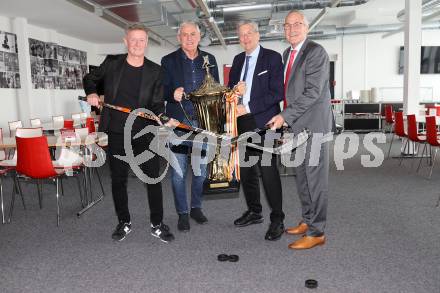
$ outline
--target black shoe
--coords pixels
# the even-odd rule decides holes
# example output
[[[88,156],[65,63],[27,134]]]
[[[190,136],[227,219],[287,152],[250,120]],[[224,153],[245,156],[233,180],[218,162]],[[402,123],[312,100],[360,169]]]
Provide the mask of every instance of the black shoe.
[[[285,228],[284,229],[284,224],[281,222],[271,222],[271,223],[267,232],[264,239],[272,241],[280,239],[284,232]]]
[[[179,231],[183,231],[186,232],[190,230],[189,217],[187,213],[183,213],[185,214],[179,214],[178,224],[177,226]]]
[[[190,212],[190,217],[195,220],[198,224],[204,224],[209,221],[203,213],[201,209],[202,208],[192,208]]]
[[[234,225],[240,227],[248,226],[249,225],[253,224],[262,223],[264,219],[262,215],[259,213],[255,213],[251,211],[248,210],[239,218],[234,221]]]
[[[112,235],[112,239],[113,239],[117,241],[122,241],[124,238],[125,240],[126,235],[131,232],[131,222],[128,223],[124,222],[119,222],[119,223],[116,227]]]
[[[171,241],[174,240],[174,235],[169,231],[169,227],[163,223],[158,224],[160,225],[153,226],[151,223],[151,235],[160,239],[161,241],[166,242],[166,243]]]

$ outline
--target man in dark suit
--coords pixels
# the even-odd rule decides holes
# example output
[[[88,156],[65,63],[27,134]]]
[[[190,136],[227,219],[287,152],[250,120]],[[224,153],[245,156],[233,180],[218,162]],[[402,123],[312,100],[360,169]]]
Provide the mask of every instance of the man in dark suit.
[[[181,23],[178,31],[177,38],[182,47],[163,57],[161,63],[164,73],[164,95],[167,102],[166,109],[167,116],[171,117],[190,125],[198,126],[196,112],[191,101],[187,99],[183,98],[183,92],[190,93],[198,89],[202,85],[206,72],[202,66],[204,62],[204,57],[207,56],[211,65],[210,73],[218,83],[218,67],[214,56],[197,48],[200,41],[200,28],[194,21],[186,21]],[[175,207],[179,217],[177,226],[179,231],[190,231],[189,217],[193,218],[197,223],[202,224],[206,223],[207,219],[202,210],[202,198],[203,186],[206,176],[206,164],[199,164],[199,166],[192,166],[191,207],[190,211],[187,203],[186,180],[186,176],[188,165],[188,152],[192,149],[203,147],[199,145],[194,145],[190,142],[185,142],[178,145],[174,145],[171,149],[173,153],[172,159],[176,159],[176,163],[181,170],[171,169],[171,179],[175,202]],[[176,133],[181,136],[184,133]]]
[[[292,249],[307,249],[325,243],[324,229],[326,223],[328,190],[329,150],[328,141],[332,138],[331,134],[333,122],[331,109],[329,85],[329,58],[323,47],[316,43],[307,39],[308,23],[304,15],[298,11],[290,11],[286,17],[284,26],[286,39],[291,45],[284,53],[284,61],[286,65],[285,74],[285,108],[280,114],[273,117],[268,123],[273,129],[280,128],[285,123],[291,126],[296,133],[307,127],[314,135],[307,145],[305,159],[296,169],[296,180],[298,192],[302,207],[302,221],[295,227],[287,229],[287,234],[300,235],[306,235],[288,246]]]
[[[162,81],[162,74],[160,66],[145,58],[144,53],[148,40],[148,34],[146,28],[141,24],[135,24],[128,27],[124,40],[128,53],[121,55],[108,56],[98,68],[85,76],[83,82],[88,102],[93,106],[99,106],[99,97],[97,93],[97,85],[104,80],[104,94],[106,103],[133,109],[141,107],[148,109],[158,115],[163,114],[164,107]],[[112,235],[113,240],[122,241],[131,230],[131,221],[128,207],[127,186],[128,171],[129,165],[115,156],[125,156],[124,139],[124,128],[128,114],[111,109],[103,108],[100,118],[99,131],[108,133],[109,159],[112,183],[112,192],[115,208],[119,221]],[[168,226],[163,223],[163,203],[161,182],[154,184],[147,184],[149,208],[150,206],[151,234],[165,242],[171,241],[175,238],[169,231]],[[153,137],[150,133],[135,139],[132,137],[149,124],[154,123],[138,117],[134,122],[131,132],[131,145],[135,156],[139,155],[148,147]],[[159,158],[155,154],[153,158],[139,165],[143,171],[149,178],[159,178]],[[171,121],[170,125],[175,125],[175,121]]]
[[[234,58],[229,77],[229,88],[237,85],[243,95],[237,107],[237,124],[239,134],[265,126],[269,119],[280,112],[279,104],[283,96],[283,76],[281,55],[274,51],[261,47],[259,43],[258,25],[251,21],[241,21],[238,26],[238,32],[241,46],[246,50]],[[258,169],[259,167],[267,200],[271,209],[271,223],[265,236],[266,240],[278,240],[284,231],[284,214],[282,210],[282,191],[279,172],[276,163],[276,159],[273,155],[269,166],[262,166],[260,159],[254,167],[240,167],[241,181],[248,209],[241,217],[234,221],[235,225],[240,227],[263,222],[262,209],[260,201],[260,194]],[[250,156],[262,156],[259,152],[248,148],[245,153]]]

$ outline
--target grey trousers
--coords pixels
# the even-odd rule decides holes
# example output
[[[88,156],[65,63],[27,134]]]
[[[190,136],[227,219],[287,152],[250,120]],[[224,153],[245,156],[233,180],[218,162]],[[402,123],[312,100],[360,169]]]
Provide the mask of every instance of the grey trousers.
[[[319,152],[319,163],[315,164],[312,162],[316,162],[316,158],[311,160],[311,143],[307,143],[305,158],[302,164],[296,167],[296,180],[298,193],[302,208],[302,219],[309,227],[307,234],[309,236],[320,236],[324,234],[324,230],[326,223],[327,213],[328,191],[329,157],[329,142],[327,142],[322,144]],[[314,155],[317,155],[318,151],[314,151]],[[316,166],[310,166],[310,160],[312,164]]]

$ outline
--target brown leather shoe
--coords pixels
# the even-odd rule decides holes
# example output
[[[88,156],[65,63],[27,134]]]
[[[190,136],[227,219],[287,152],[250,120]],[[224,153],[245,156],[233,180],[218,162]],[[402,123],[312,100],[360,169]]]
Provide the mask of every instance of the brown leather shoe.
[[[324,245],[326,240],[325,236],[324,235],[316,237],[304,235],[303,237],[295,241],[288,246],[289,249],[309,249],[314,247],[318,245]]]
[[[286,229],[286,233],[292,235],[300,235],[306,233],[308,229],[308,225],[306,223],[302,222],[297,226],[289,228]]]

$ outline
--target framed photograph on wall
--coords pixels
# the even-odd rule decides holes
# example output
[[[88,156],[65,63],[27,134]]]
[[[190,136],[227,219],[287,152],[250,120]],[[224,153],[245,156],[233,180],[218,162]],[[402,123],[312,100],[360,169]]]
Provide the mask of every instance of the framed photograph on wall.
[[[18,53],[17,42],[16,34],[0,31],[0,51],[12,53]]]

